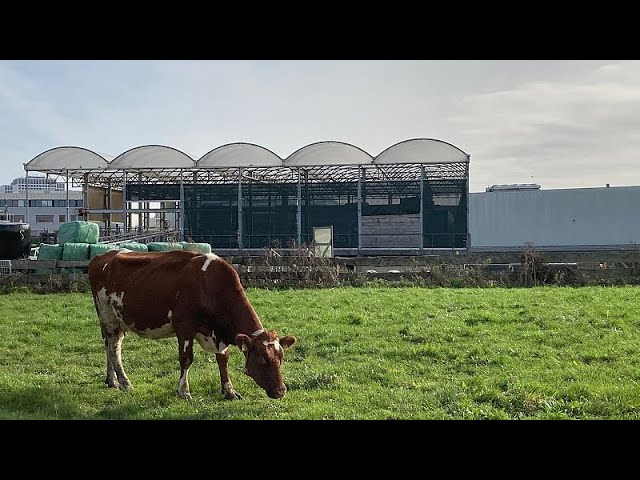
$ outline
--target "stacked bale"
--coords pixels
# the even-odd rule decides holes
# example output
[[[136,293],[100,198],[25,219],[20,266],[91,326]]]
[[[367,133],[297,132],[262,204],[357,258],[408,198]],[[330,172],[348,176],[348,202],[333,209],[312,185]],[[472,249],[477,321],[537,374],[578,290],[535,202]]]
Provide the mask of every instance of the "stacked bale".
[[[183,250],[183,246],[179,243],[175,242],[151,242],[147,244],[149,252],[164,252],[176,250]]]
[[[210,253],[212,252],[210,243],[200,243],[184,242],[180,242],[184,250],[188,251],[192,251],[197,253],[204,254]]]

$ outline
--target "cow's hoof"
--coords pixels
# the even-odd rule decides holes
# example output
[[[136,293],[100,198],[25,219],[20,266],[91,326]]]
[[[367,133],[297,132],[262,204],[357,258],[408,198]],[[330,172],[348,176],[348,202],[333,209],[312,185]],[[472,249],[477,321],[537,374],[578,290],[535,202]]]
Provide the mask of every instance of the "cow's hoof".
[[[129,391],[133,390],[133,388],[132,384],[127,382],[128,383],[123,383],[117,384],[119,389],[123,391]]]
[[[236,391],[234,390],[229,390],[223,392],[225,399],[230,400],[238,400],[242,399],[242,395]]]
[[[192,395],[188,392],[178,392],[179,397],[185,400],[192,400]]]
[[[118,389],[120,388],[120,384],[116,381],[108,382],[110,381],[105,381],[105,383],[108,387],[109,388],[114,388]]]

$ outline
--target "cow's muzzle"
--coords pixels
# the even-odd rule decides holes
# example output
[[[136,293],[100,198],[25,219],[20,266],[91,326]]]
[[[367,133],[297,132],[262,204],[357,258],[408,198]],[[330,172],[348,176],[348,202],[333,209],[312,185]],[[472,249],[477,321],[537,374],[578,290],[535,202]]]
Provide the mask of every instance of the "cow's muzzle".
[[[283,385],[282,387],[278,387],[274,389],[270,390],[266,392],[269,397],[275,399],[279,399],[284,397],[287,391],[286,386]]]

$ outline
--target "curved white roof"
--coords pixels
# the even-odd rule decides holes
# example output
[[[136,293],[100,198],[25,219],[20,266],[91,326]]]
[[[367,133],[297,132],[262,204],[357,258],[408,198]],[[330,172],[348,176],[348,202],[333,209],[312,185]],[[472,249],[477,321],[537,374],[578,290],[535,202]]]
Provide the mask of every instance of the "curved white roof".
[[[106,169],[109,164],[105,158],[98,154],[90,150],[81,147],[69,146],[63,146],[50,149],[38,155],[24,165],[25,171],[38,171],[42,170],[47,171],[53,170],[57,171],[70,170]]]
[[[388,148],[379,154],[374,160],[374,164],[403,164],[410,163],[414,164],[437,163],[448,163],[469,162],[469,155],[457,147],[441,140],[423,138],[425,139],[413,139],[400,142]]]
[[[109,169],[111,169],[160,168],[172,169],[177,168],[193,168],[196,162],[188,155],[172,147],[157,145],[146,145],[131,149],[119,155],[110,162]]]
[[[356,165],[371,164],[373,159],[369,154],[360,148],[347,143],[331,141],[325,141],[308,145],[296,151],[284,160],[284,166],[288,167],[301,166],[322,166],[345,165]]]
[[[263,147],[254,144],[246,143],[232,143],[215,148],[196,161],[196,168],[226,168],[249,167],[279,167],[283,166],[283,162],[281,158],[271,151]]]

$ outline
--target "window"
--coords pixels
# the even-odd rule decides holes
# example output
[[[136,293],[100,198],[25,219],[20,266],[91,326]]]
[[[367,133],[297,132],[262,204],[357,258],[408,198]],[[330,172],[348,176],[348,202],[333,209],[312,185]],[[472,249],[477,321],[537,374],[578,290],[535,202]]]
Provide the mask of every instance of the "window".
[[[25,205],[25,201],[23,200],[19,200],[9,199],[11,200],[7,200],[7,206],[12,207],[24,207]]]
[[[15,222],[24,222],[24,215],[14,215],[13,217]]]
[[[59,215],[59,223],[65,223],[66,219],[65,221],[66,216],[64,215]]]
[[[77,215],[70,215],[70,221],[76,221],[77,219]]]
[[[54,219],[53,221],[54,216],[52,215],[36,215],[36,223],[53,223]]]
[[[5,199],[0,199],[0,207],[4,207],[7,206],[7,200]]]
[[[66,207],[66,200],[53,200],[53,206],[56,207]]]

